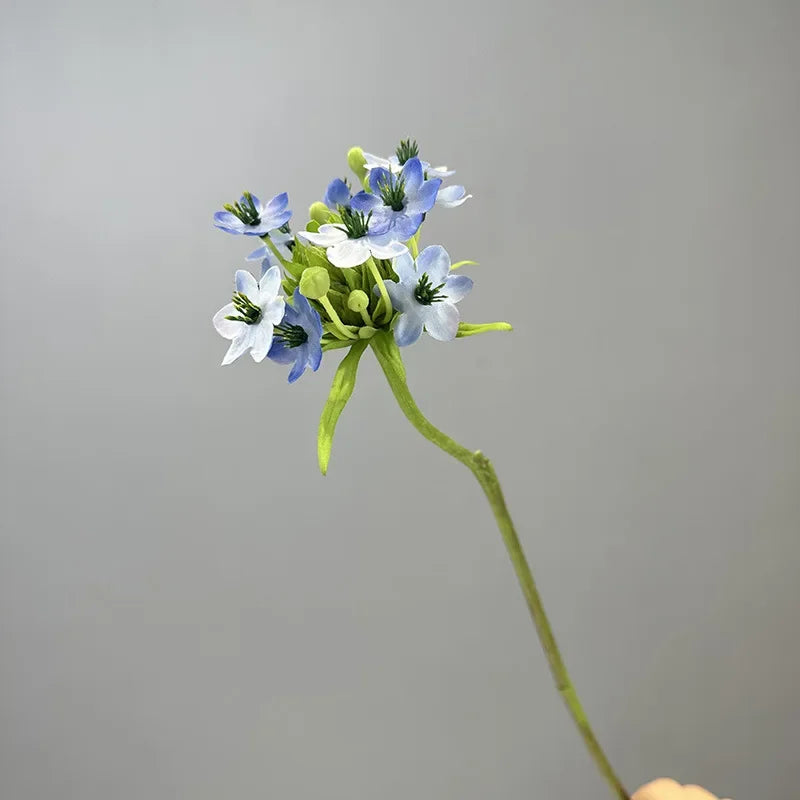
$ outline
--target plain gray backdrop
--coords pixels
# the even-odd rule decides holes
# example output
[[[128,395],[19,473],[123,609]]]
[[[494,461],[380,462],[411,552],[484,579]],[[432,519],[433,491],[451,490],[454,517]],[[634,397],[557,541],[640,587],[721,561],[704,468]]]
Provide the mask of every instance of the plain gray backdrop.
[[[0,796],[5,800],[124,800],[604,798],[607,794],[556,695],[499,536],[472,475],[415,434],[398,411],[372,356],[364,359],[356,392],[341,421],[328,477],[316,472],[316,426],[339,355],[289,387],[285,368],[244,358],[229,369],[218,366],[227,345],[210,325],[253,243],[214,230],[210,215],[246,188],[266,197],[287,189],[299,223],[332,177],[344,175],[349,145],[388,155],[401,137],[416,136],[427,159],[452,166],[475,197],[460,209],[430,213],[422,244],[443,243],[455,258],[480,261],[462,316],[469,321],[510,320],[516,331],[443,344],[426,339],[405,352],[410,383],[424,411],[451,435],[493,457],[576,684],[611,759],[630,788],[665,773],[740,800],[782,800],[795,794],[800,776],[800,645],[798,641],[800,490],[800,275],[800,9],[795,2],[242,2],[97,2],[2,4],[1,57],[2,439],[0,602]]]

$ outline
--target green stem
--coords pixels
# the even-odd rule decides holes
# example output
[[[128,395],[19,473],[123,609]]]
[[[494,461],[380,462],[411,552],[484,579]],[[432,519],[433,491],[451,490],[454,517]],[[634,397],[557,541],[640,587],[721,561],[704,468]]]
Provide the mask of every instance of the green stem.
[[[383,280],[372,256],[370,256],[366,263],[369,270],[378,287],[381,298],[384,304],[384,322],[387,323],[391,320],[393,312],[393,307]]]
[[[471,451],[456,442],[429,422],[417,406],[408,388],[404,366],[397,346],[391,333],[380,331],[369,341],[382,368],[400,408],[411,423],[423,436],[471,470],[487,497],[521,587],[558,691],[575,723],[586,747],[613,793],[620,800],[629,800],[629,796],[613,769],[591,728],[561,656],[531,571],[511,518],[496,474],[489,460],[479,451]]]

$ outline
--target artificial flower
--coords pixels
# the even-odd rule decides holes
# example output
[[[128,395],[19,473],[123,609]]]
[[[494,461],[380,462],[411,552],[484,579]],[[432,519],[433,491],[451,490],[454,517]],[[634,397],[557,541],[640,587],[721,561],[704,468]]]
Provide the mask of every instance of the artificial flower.
[[[300,292],[299,287],[294,290],[292,304],[286,304],[283,319],[275,326],[272,344],[268,356],[271,360],[284,364],[292,364],[288,379],[289,383],[296,381],[309,366],[314,372],[319,368],[322,358],[321,339],[323,331],[320,315],[311,306],[307,298]]]
[[[214,214],[214,226],[228,233],[258,236],[262,236],[281,227],[287,223],[292,216],[292,212],[286,208],[288,204],[288,195],[284,193],[275,196],[265,205],[254,195],[246,191],[237,203],[224,205],[225,211],[219,211]]]

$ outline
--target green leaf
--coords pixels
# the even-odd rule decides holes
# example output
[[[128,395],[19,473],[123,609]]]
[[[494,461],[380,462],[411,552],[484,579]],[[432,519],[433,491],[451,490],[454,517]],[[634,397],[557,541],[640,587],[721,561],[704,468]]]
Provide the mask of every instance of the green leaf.
[[[368,340],[360,340],[353,343],[350,350],[342,360],[335,374],[329,395],[320,419],[318,434],[318,461],[321,474],[326,475],[332,449],[333,438],[337,422],[345,406],[352,394],[355,386],[358,365],[361,357],[368,344]]]
[[[458,331],[455,338],[462,338],[491,331],[509,331],[513,330],[512,326],[506,322],[496,322],[494,323],[485,323],[479,324],[459,323]]]
[[[470,265],[478,265],[478,262],[471,260],[462,260],[451,265],[451,270],[456,270],[463,266]]]

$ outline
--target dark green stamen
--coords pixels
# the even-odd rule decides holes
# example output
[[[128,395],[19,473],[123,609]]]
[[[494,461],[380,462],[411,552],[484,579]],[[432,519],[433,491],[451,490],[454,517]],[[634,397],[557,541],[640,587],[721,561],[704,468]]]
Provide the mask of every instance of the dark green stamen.
[[[378,188],[380,194],[385,204],[390,207],[394,211],[398,212],[403,210],[405,202],[405,179],[402,177],[395,177],[391,175],[379,183]]]
[[[299,325],[282,324],[274,328],[274,337],[284,342],[290,348],[294,348],[306,343],[308,340],[308,335],[305,329]]]
[[[261,220],[257,212],[252,196],[250,192],[243,192],[243,202],[239,202],[232,204],[227,204],[223,207],[228,211],[233,214],[245,224],[254,226],[260,224]]]
[[[233,296],[232,301],[239,316],[231,315],[224,317],[228,320],[243,322],[249,325],[257,324],[260,320],[262,315],[261,309],[257,306],[244,294],[240,292],[235,292]]]
[[[417,157],[419,152],[418,146],[416,140],[406,139],[401,141],[395,152],[400,165],[405,164],[410,158]]]
[[[277,230],[286,234],[290,234],[291,230],[289,222],[288,221]],[[296,240],[292,239],[286,243],[286,246],[291,252],[295,246],[295,241]]]
[[[362,212],[355,211],[344,206],[340,205],[337,210],[342,218],[342,223],[346,229],[349,238],[354,239],[360,238],[366,235],[368,231],[368,227],[372,212],[365,216]]]
[[[434,303],[443,301],[446,297],[439,291],[446,285],[442,283],[434,287],[427,273],[422,274],[414,291],[414,298],[422,305],[430,305]]]

